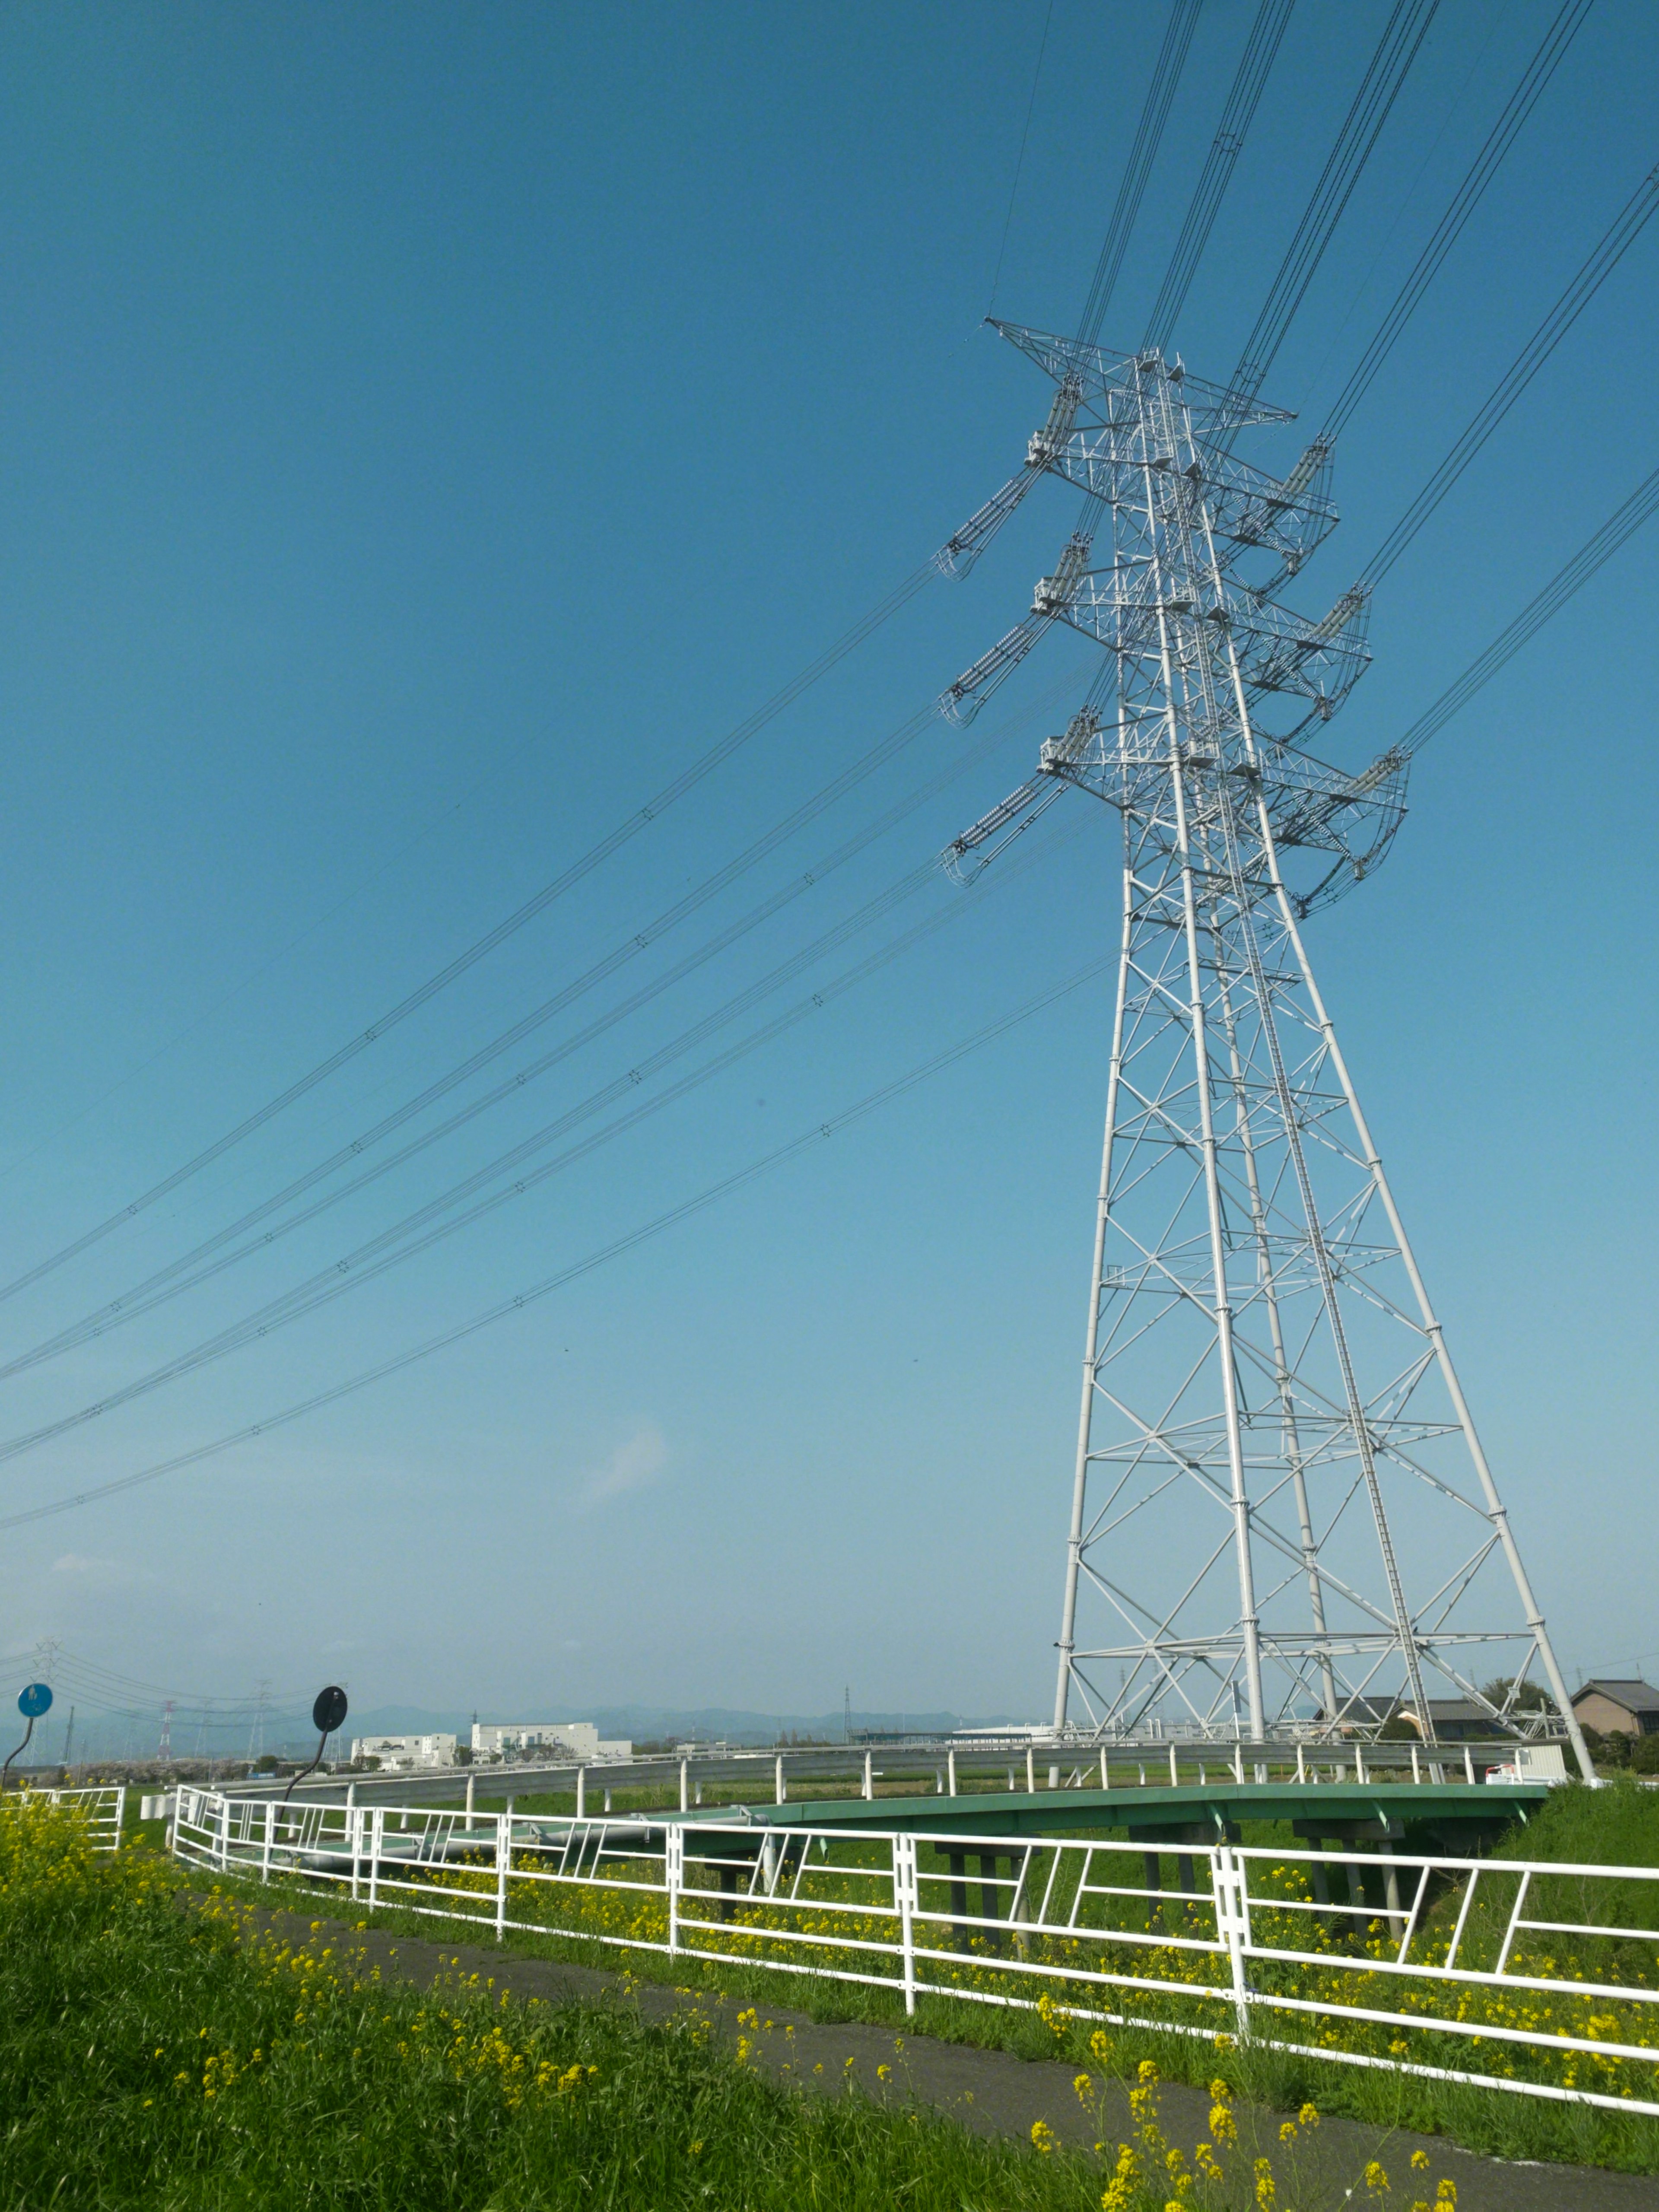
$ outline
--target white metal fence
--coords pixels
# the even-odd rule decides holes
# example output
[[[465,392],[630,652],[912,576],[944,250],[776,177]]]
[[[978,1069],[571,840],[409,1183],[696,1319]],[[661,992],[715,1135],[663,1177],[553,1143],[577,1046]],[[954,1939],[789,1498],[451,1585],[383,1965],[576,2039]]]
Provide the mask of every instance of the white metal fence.
[[[73,1808],[80,1812],[88,1824],[94,1850],[113,1855],[120,1847],[127,1791],[122,1785],[76,1789],[27,1789],[7,1794],[7,1803],[30,1807],[44,1805]]]
[[[179,1860],[228,1875],[308,1878],[372,1910],[391,1906],[502,1935],[511,1931],[888,1987],[912,2012],[920,1996],[1062,2011],[1072,2018],[1188,2035],[1226,2035],[1312,2057],[1659,2115],[1659,1869],[1464,1859],[1377,1850],[1285,1850],[1235,1845],[902,1833],[636,1814],[592,1820],[421,1808],[280,1803],[180,1789],[168,1842]]]

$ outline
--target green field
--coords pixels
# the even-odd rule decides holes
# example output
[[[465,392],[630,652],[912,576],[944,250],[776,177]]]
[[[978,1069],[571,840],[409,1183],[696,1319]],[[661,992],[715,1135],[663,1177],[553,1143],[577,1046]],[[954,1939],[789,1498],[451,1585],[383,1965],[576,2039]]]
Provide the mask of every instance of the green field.
[[[1207,2148],[1215,2176],[1167,2164],[1151,2081],[1142,2085],[1137,2141],[1098,2158],[1051,2144],[988,2144],[923,2112],[777,2087],[713,2043],[707,2017],[691,2008],[668,2026],[647,2026],[629,2005],[508,2006],[473,1979],[421,1990],[364,1974],[343,1940],[295,1950],[257,1932],[248,1910],[225,1896],[191,1897],[179,1871],[143,1845],[95,1858],[72,1815],[10,1799],[0,1802],[0,2196],[7,2208],[159,2208],[159,2212],[252,2212],[267,2206],[418,2212],[605,2207],[608,2212],[758,2211],[1005,2212],[1106,2205],[1111,2212],[1158,2212],[1172,2200],[1195,2207],[1273,2203],[1260,2169],[1243,2166],[1223,2093]],[[1293,2148],[1281,2161],[1279,2204],[1317,2209],[1295,2181]],[[1327,2191],[1324,2202],[1381,2202],[1358,2175],[1353,2199]]]
[[[1306,2100],[1359,2119],[1444,2134],[1470,2148],[1499,2155],[1573,2161],[1659,2173],[1659,2124],[1641,2117],[1350,2067],[1266,2051],[1258,2045],[1237,2049],[1227,2062],[1237,2087],[1255,2102],[1292,2110]],[[771,1972],[745,1961],[741,1929],[732,1930],[731,1958],[707,1966],[650,1951],[508,1931],[508,1948],[599,1965],[627,1964],[637,1974],[797,2008],[816,2018],[905,2025],[898,1991]],[[1557,1791],[1528,1824],[1517,1824],[1493,1856],[1659,1866],[1659,1795],[1628,1784],[1591,1792],[1574,1785]],[[1420,2031],[1406,2039],[1378,2028],[1353,2046],[1486,2072],[1523,2072],[1606,2092],[1654,2097],[1659,2066],[1605,2059],[1565,2063],[1471,2036],[1467,2043]],[[1087,2063],[1090,2024],[934,1996],[920,1999],[913,2030],[949,2039]],[[557,1911],[566,1925],[590,1923],[594,1933],[661,1938],[660,1904],[598,1884],[555,1893],[524,1882],[510,1909],[517,1917]],[[1210,2041],[1127,2029],[1115,2038],[1112,2065],[1124,2075],[1151,2059],[1167,2078],[1205,2082],[1212,2061]],[[1554,1943],[1553,1970],[1650,1986],[1659,1974],[1652,1948],[1601,1938],[1576,1960]],[[1539,2019],[1582,2031],[1584,2020],[1609,2018],[1592,2002],[1566,1995],[1555,2006],[1497,1991],[1482,1999],[1472,2026]],[[1493,1963],[1510,1883],[1494,1871],[1465,1931],[1463,1955],[1479,1965]],[[1650,1924],[1654,1897],[1634,1884],[1631,1899],[1601,1897],[1602,1916],[1626,1924]],[[1425,1923],[1424,1943],[1443,1947],[1462,1899],[1455,1888],[1442,1896]],[[1623,2040],[1659,2043],[1659,2018],[1630,2005],[1615,2027]],[[1570,1876],[1539,1889],[1546,1917],[1580,1917]],[[436,1936],[447,1925],[387,1905],[376,1911],[375,1923]],[[1291,1837],[1264,1827],[1247,1841],[1291,1847]],[[311,1910],[331,1892],[301,1886]],[[959,1978],[976,1979],[973,1960],[963,1960]],[[981,1976],[988,1987],[1007,1987],[1000,1977]],[[1171,1898],[1163,1910],[1177,1915],[1183,1908]],[[1215,2008],[1194,2015],[1215,2023]],[[1183,2017],[1176,2004],[1160,2017]],[[1330,1971],[1342,1972],[1340,1948]]]

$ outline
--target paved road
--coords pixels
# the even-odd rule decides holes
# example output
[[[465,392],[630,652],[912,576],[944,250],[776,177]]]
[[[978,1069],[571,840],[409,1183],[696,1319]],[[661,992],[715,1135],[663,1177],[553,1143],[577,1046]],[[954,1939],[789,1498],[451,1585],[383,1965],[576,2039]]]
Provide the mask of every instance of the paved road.
[[[759,2039],[759,2063],[812,2090],[841,2087],[849,2078],[876,2100],[919,2103],[941,2111],[979,2135],[1030,2140],[1033,2123],[1042,2119],[1067,2142],[1094,2142],[1097,2122],[1083,2110],[1073,2088],[1074,2064],[1026,2061],[1009,2053],[907,2035],[901,2053],[890,2029],[857,2023],[823,2024],[799,2012],[776,2007],[762,2014],[772,2029]],[[1454,2148],[1441,2140],[1333,2118],[1322,2121],[1304,2166],[1304,2176],[1335,2203],[1371,2158],[1382,2161],[1394,2182],[1393,2202],[1434,2194],[1411,2172],[1411,2154],[1420,2148],[1431,2159],[1427,2183],[1449,2174],[1456,2184],[1458,2212],[1659,2212],[1659,2179],[1588,2168],[1505,2162]],[[621,1976],[573,1965],[526,1958],[493,1948],[441,1945],[287,1912],[258,1916],[289,1939],[361,1949],[383,1972],[424,1984],[451,1971],[480,1974],[520,2001],[614,2000],[623,1991]],[[1207,2131],[1208,2098],[1202,2091],[1168,2083],[1162,2090],[1161,2114],[1167,2136],[1188,2152]],[[1278,2130],[1285,2114],[1240,2105],[1237,2112],[1241,2148],[1250,2156],[1268,2151],[1282,2164]],[[635,1985],[635,2000],[647,2019],[667,2018],[689,2000],[668,1987],[645,1982]],[[1109,2143],[1132,2133],[1127,2089],[1116,2082],[1108,2085],[1104,2123]],[[714,1998],[701,1992],[691,2001],[712,2014],[722,2040],[736,2042],[736,2014],[750,2000]]]

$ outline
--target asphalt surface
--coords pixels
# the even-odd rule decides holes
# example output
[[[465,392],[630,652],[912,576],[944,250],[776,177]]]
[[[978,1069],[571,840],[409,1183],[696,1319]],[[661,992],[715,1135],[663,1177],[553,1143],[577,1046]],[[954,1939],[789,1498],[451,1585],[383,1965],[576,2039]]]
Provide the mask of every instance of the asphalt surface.
[[[738,2017],[753,2001],[684,1991],[572,1964],[530,1959],[490,1947],[430,1943],[380,1929],[279,1912],[257,1914],[255,1922],[289,1940],[362,1953],[366,1966],[422,1986],[450,1974],[478,1975],[519,2002],[633,2002],[646,2020],[664,2020],[691,2005],[714,2020],[717,2038],[732,2046],[746,2033],[755,2064],[812,2093],[841,2093],[850,2081],[875,2101],[933,2107],[978,2135],[1029,2141],[1038,2120],[1070,2144],[1114,2143],[1133,2131],[1126,2084],[1103,2083],[1104,2106],[1085,2112],[1074,2089],[1075,2063],[1043,2062],[860,2023],[823,2024],[782,2006],[759,2010],[760,2029],[739,2027]],[[1455,2182],[1457,2212],[1659,2212],[1659,2179],[1594,2168],[1504,2161],[1455,2148],[1441,2139],[1328,2117],[1302,2140],[1297,2196],[1340,2203],[1371,2159],[1382,2163],[1394,2184],[1390,2202],[1403,2208],[1415,2197],[1431,2198],[1443,2174]],[[1209,2097],[1202,2091],[1169,2082],[1160,2091],[1160,2118],[1168,2138],[1188,2152],[1208,2133]],[[1241,2149],[1249,2157],[1269,2153],[1284,2172],[1279,2129],[1287,2115],[1240,2103],[1235,2108]],[[1429,2156],[1427,2172],[1413,2172],[1409,2160],[1417,2149]]]

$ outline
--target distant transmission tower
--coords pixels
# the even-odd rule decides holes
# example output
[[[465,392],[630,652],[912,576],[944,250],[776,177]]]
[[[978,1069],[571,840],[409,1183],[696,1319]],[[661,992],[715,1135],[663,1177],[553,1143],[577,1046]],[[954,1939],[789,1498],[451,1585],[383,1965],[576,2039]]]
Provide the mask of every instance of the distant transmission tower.
[[[263,1752],[263,1732],[270,1684],[268,1678],[260,1680],[250,1731],[248,1759],[250,1764],[253,1764]]]
[[[165,1702],[156,1755],[158,1761],[167,1761],[171,1757],[171,1725],[176,1701],[169,1699]]]
[[[1299,924],[1379,862],[1402,818],[1406,761],[1389,754],[1358,775],[1328,765],[1312,748],[1367,662],[1364,593],[1346,592],[1322,620],[1304,620],[1270,596],[1334,526],[1318,442],[1281,483],[1231,458],[1237,431],[1288,416],[1194,380],[1157,351],[1127,356],[1002,323],[997,325],[1059,388],[1027,466],[1059,475],[1089,495],[1081,521],[1024,622],[944,695],[943,710],[965,721],[1055,621],[1073,625],[1107,651],[1085,708],[1042,747],[1037,774],[948,851],[953,873],[973,873],[1072,785],[1113,807],[1121,827],[1121,949],[1060,1635],[1055,1721],[1107,1736],[1163,1725],[1258,1740],[1291,1723],[1365,1731],[1407,1710],[1431,1741],[1438,1699],[1460,1701],[1494,1729],[1519,1733],[1548,1717],[1525,1711],[1544,1688],[1589,1772],[1567,1693],[1506,1516],[1306,955]],[[1110,514],[1110,557],[1095,560],[1096,524]]]

